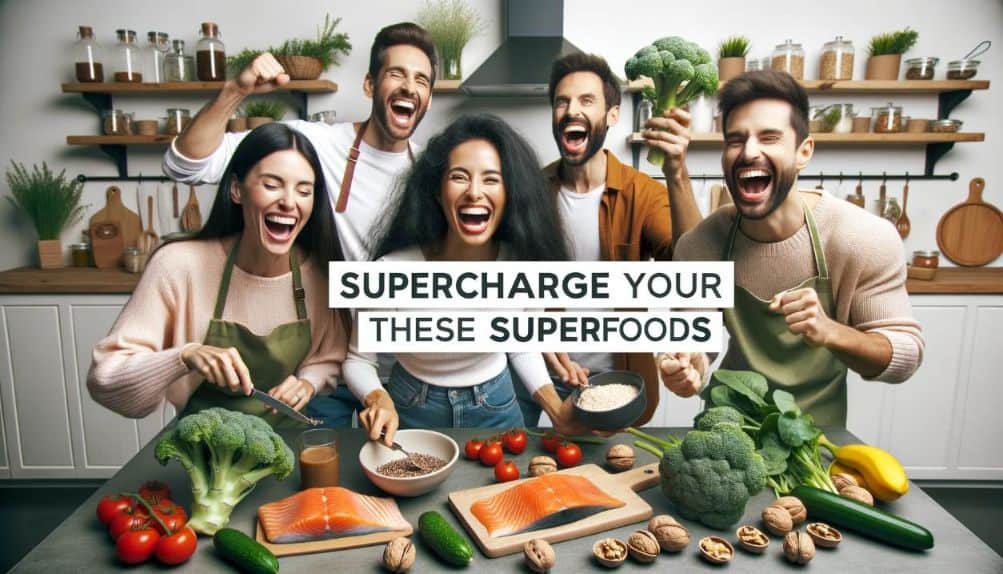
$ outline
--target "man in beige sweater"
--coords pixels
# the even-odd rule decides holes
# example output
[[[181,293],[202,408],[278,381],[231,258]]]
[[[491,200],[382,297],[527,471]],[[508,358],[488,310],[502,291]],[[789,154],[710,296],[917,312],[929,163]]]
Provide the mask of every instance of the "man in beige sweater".
[[[870,379],[893,383],[908,380],[921,363],[924,342],[905,290],[906,268],[902,244],[892,224],[857,207],[823,193],[797,190],[797,174],[808,165],[814,151],[814,141],[808,134],[808,96],[788,74],[766,71],[747,73],[728,82],[718,95],[725,140],[721,166],[734,204],[715,211],[679,241],[675,253],[676,260],[733,260],[735,264],[735,305],[723,313],[731,340],[721,368],[754,370],[766,376],[772,388],[788,389],[819,424],[845,425],[847,367]],[[663,353],[658,360],[664,385],[679,396],[693,396],[703,387],[705,358],[682,353]]]

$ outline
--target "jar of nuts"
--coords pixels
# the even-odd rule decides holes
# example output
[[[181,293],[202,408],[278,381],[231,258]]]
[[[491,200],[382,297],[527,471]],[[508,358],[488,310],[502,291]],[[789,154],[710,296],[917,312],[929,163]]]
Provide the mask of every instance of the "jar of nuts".
[[[921,57],[919,58],[906,59],[905,63],[907,67],[906,76],[906,80],[931,80],[934,78],[935,68],[940,59],[933,57]]]
[[[133,132],[133,114],[117,109],[106,110],[102,113],[103,119],[103,131],[105,135],[131,135]]]
[[[854,61],[854,48],[852,42],[848,40],[844,40],[842,36],[836,36],[835,40],[824,43],[820,63],[820,80],[852,80]]]
[[[804,51],[801,45],[793,43],[789,38],[784,44],[777,45],[772,55],[771,66],[772,70],[786,72],[798,80],[802,80],[804,76]]]
[[[168,108],[164,133],[167,135],[177,135],[184,131],[184,130],[191,121],[189,109],[173,108]]]
[[[887,106],[872,108],[873,130],[876,133],[896,133],[901,132],[903,128],[902,107],[893,105],[890,101]]]

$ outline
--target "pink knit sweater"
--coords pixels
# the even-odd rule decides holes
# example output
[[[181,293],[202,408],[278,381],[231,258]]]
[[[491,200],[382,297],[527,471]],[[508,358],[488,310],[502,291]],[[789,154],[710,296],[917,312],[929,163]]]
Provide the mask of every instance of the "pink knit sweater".
[[[906,272],[904,248],[899,236],[892,224],[849,203],[822,193],[820,198],[812,210],[821,238],[834,294],[836,307],[835,320],[863,331],[880,333],[890,341],[892,348],[892,361],[876,379],[887,382],[900,382],[909,378],[921,363],[924,345],[919,323],[915,320],[905,286]],[[735,263],[735,282],[763,300],[770,300],[776,293],[788,289],[817,274],[807,224],[792,236],[779,242],[763,243],[750,239],[741,232],[737,234],[732,256]],[[734,216],[734,206],[726,206],[717,210],[679,240],[674,259],[689,261],[720,261]]]
[[[99,342],[93,352],[93,361],[87,381],[91,396],[99,403],[125,416],[139,418],[151,413],[167,400],[180,410],[203,379],[187,368],[179,356],[185,344],[203,342],[212,315],[231,240],[186,241],[165,245],[154,254],[130,299],[107,337]],[[312,336],[310,351],[295,375],[310,382],[319,391],[327,384],[334,385],[347,350],[347,335],[336,315],[328,306],[328,282],[311,259],[301,263],[301,273]],[[235,266],[223,315],[224,320],[242,323],[254,333],[266,334],[278,325],[297,320],[292,293],[292,274],[288,273],[275,277],[262,277],[250,274]]]

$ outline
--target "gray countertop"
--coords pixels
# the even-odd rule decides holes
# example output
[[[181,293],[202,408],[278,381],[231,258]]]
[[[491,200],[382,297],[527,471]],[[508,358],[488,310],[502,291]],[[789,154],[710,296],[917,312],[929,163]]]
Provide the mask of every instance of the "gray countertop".
[[[835,550],[820,549],[806,568],[813,572],[940,572],[1003,573],[1003,559],[914,484],[906,496],[884,508],[928,528],[935,536],[936,548],[922,553],[899,550],[844,531],[844,542]],[[106,572],[126,569],[116,561],[113,544],[94,514],[99,497],[121,491],[135,491],[143,480],[158,479],[168,482],[177,501],[188,507],[191,499],[187,476],[176,462],[162,468],[155,460],[150,443],[31,552],[12,571],[21,573]],[[437,490],[418,498],[398,500],[403,515],[416,526],[419,514],[432,509],[439,511],[458,528],[463,529],[448,508],[447,492],[490,484],[493,480],[492,469],[461,459],[447,482]],[[382,545],[333,552],[280,558],[281,572],[381,572]],[[653,565],[640,565],[627,560],[619,572],[676,569],[713,571],[718,568],[700,559],[695,542],[707,534],[723,535],[733,542],[735,533],[712,532],[701,525],[684,521],[692,533],[691,545],[680,554],[662,554]],[[556,544],[557,565],[553,573],[605,570],[590,558],[593,541],[610,535],[624,539],[641,524]],[[297,474],[280,483],[268,477],[234,511],[230,526],[253,535],[255,513],[259,505],[291,495],[299,488]],[[359,430],[339,430],[339,449],[341,456],[341,485],[364,494],[381,494],[362,474],[356,455],[365,438]],[[759,557],[740,551],[726,568],[730,572],[784,571],[801,569],[786,563],[781,555],[781,540],[773,536],[769,550]],[[175,569],[193,572],[233,572],[232,568],[215,554],[210,540],[200,539],[199,547],[190,562]],[[468,571],[526,572],[521,553],[495,559],[488,559],[478,552]],[[440,562],[418,542],[418,557],[412,572],[459,571]],[[743,523],[758,524],[760,512],[773,496],[767,489],[750,501]],[[657,514],[675,512],[656,487],[641,493]],[[490,434],[483,429],[450,429],[446,431],[461,444],[468,438]],[[516,459],[524,472],[530,458],[543,453],[533,436],[529,448]],[[585,461],[602,462],[606,446],[583,445]],[[847,431],[831,430],[827,434],[837,443],[857,442]],[[128,569],[133,572],[162,572],[168,569],[153,562]],[[653,462],[655,458],[638,449],[638,465]],[[611,442],[633,442],[629,434],[611,438]],[[669,430],[646,429],[662,436]],[[669,429],[679,437],[686,429]],[[296,434],[284,434],[288,441],[294,439]]]

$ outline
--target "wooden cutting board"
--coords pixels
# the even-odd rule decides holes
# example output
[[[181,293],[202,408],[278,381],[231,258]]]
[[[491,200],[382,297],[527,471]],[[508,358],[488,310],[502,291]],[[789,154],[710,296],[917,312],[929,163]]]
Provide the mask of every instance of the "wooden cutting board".
[[[982,201],[982,194],[986,183],[981,177],[971,179],[968,200],[953,207],[940,219],[937,228],[937,242],[941,252],[950,260],[958,265],[971,267],[984,265],[991,262],[1003,254],[1003,213],[993,205]]]
[[[598,513],[581,520],[555,527],[500,537],[492,537],[481,522],[472,514],[471,507],[477,501],[494,495],[533,478],[481,487],[449,494],[450,507],[485,555],[492,558],[522,551],[523,545],[531,539],[541,538],[553,543],[577,538],[646,520],[653,515],[652,507],[635,492],[656,485],[659,481],[658,463],[652,463],[623,473],[611,474],[594,464],[583,465],[560,471],[560,474],[578,475],[590,479],[600,490],[625,502],[624,506]]]
[[[106,206],[92,216],[89,223],[89,228],[93,228],[95,224],[104,223],[113,223],[117,225],[123,239],[124,247],[135,247],[142,230],[142,225],[139,215],[125,207],[122,201],[122,193],[119,187],[111,186],[106,190]]]
[[[96,267],[100,269],[110,269],[120,267],[122,262],[124,247],[125,246],[119,223],[106,221],[93,222],[89,229],[89,236],[91,240],[92,251]]]
[[[256,522],[256,540],[271,551],[275,556],[287,556],[334,551],[386,543],[396,538],[410,536],[413,532],[413,528],[402,530],[373,533],[364,535],[296,543],[275,544],[268,542],[260,522]]]

